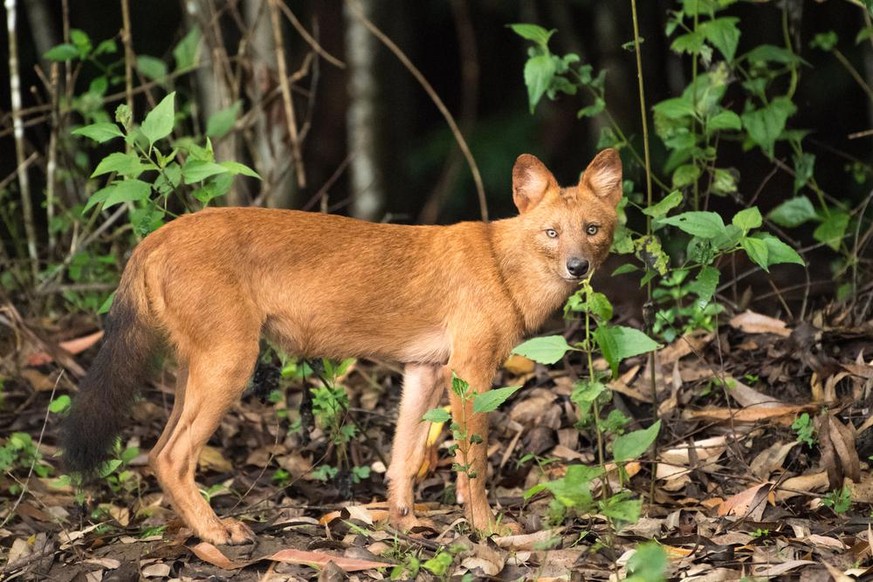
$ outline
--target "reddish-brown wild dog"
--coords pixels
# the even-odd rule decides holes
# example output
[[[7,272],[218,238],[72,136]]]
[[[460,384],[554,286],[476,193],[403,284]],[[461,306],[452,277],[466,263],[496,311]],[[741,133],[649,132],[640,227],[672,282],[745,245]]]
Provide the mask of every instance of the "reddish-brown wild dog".
[[[497,367],[524,336],[536,331],[606,256],[612,241],[622,181],[621,162],[616,150],[606,149],[593,159],[576,186],[563,188],[535,156],[520,155],[513,168],[513,199],[520,215],[495,222],[466,222],[448,226],[408,226],[370,223],[332,215],[254,208],[211,209],[178,218],[147,237],[135,250],[123,274],[106,328],[106,339],[85,379],[62,429],[65,464],[72,473],[93,474],[105,460],[160,347],[169,346],[179,365],[175,402],[166,427],[150,454],[150,462],[163,490],[187,525],[203,540],[219,544],[252,542],[254,533],[238,519],[219,519],[195,486],[195,469],[200,451],[244,389],[256,363],[262,333],[292,354],[338,358],[353,356],[392,359],[404,364],[404,385],[389,471],[389,512],[391,525],[405,530],[415,525],[412,482],[422,462],[428,429],[421,417],[438,403],[454,372],[479,392],[489,389]],[[464,460],[479,477],[458,483],[470,523],[479,530],[492,531],[496,524],[485,492],[487,420],[449,393],[455,419],[465,412],[468,433],[482,436],[486,445],[473,445]]]

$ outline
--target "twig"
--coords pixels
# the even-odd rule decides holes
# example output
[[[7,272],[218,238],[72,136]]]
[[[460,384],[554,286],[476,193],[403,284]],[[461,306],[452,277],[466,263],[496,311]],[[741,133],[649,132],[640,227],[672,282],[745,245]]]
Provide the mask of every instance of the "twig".
[[[124,47],[125,79],[125,92],[127,105],[131,113],[133,113],[133,64],[134,58],[132,44],[129,4],[129,0],[121,0],[122,17],[123,25],[121,36]],[[127,144],[128,151],[130,151],[131,145]]]
[[[52,109],[51,117],[50,134],[46,172],[46,202],[48,246],[48,257],[53,256],[56,244],[56,238],[53,227],[55,208],[55,176],[57,168],[58,144],[58,136],[60,129],[59,100],[60,96],[59,85],[59,68],[57,63],[52,63],[50,67],[50,90]]]
[[[483,182],[478,167],[466,141],[453,117],[439,96],[421,72],[409,59],[400,48],[365,16],[357,0],[345,0],[348,6],[377,39],[387,47],[420,84],[443,116],[466,159],[476,186],[482,220],[488,222],[488,211]]]
[[[345,63],[327,52],[307,30],[302,25],[294,14],[283,1],[279,6],[295,29],[317,54],[338,68],[343,69],[346,67]]]
[[[24,224],[33,280],[36,281],[39,271],[37,248],[36,244],[37,240],[29,182],[29,178],[25,163],[26,159],[25,152],[24,131],[21,112],[22,108],[17,38],[16,11],[16,0],[6,0],[8,42],[9,48],[10,91],[15,142],[16,146],[17,173],[19,182]]]
[[[296,120],[292,99],[290,84],[288,79],[287,70],[278,4],[278,0],[269,0],[270,11],[279,76],[290,140],[298,188],[306,188],[306,180],[305,169],[303,164]]]

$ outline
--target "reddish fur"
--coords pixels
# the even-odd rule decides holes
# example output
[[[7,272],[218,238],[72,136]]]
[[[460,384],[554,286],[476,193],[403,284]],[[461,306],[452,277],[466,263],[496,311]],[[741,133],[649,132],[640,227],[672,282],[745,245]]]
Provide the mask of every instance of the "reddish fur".
[[[413,526],[413,479],[422,461],[427,427],[419,418],[437,404],[453,370],[477,391],[488,390],[497,366],[523,337],[537,330],[551,313],[561,306],[579,283],[566,269],[569,258],[588,260],[592,268],[602,263],[610,247],[621,190],[621,164],[615,150],[604,150],[593,160],[577,186],[560,189],[551,173],[534,156],[520,155],[513,170],[513,197],[521,215],[492,223],[466,222],[448,226],[406,226],[368,223],[338,216],[256,208],[212,209],[181,217],[150,235],[137,247],[124,274],[111,318],[123,319],[108,336],[99,358],[113,352],[127,354],[147,346],[129,340],[156,332],[167,339],[180,364],[176,401],[167,426],[150,456],[161,485],[187,524],[203,539],[215,543],[241,543],[253,539],[249,528],[234,519],[220,520],[197,491],[193,477],[199,452],[244,388],[257,358],[259,337],[264,333],[290,353],[305,356],[386,358],[407,364],[389,479],[390,521],[400,529]],[[67,457],[77,460],[76,470],[86,471],[105,456],[106,434],[77,434],[77,426],[98,433],[116,431],[118,423],[88,424],[104,411],[93,407],[94,395],[124,390],[121,401],[129,402],[130,380],[118,388],[106,362],[91,371],[65,430]],[[485,446],[473,445],[466,461],[480,478],[459,480],[469,519],[479,529],[490,530],[494,525],[484,486]],[[456,420],[465,414],[468,433],[487,437],[487,420],[450,395]],[[103,451],[82,457],[90,439]],[[585,232],[592,223],[600,227],[595,235]]]

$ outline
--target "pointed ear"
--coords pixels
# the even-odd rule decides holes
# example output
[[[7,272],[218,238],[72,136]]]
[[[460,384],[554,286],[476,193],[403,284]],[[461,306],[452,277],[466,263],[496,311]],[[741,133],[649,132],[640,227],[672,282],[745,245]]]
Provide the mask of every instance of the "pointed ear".
[[[616,149],[609,148],[598,153],[585,170],[579,181],[579,187],[586,189],[609,203],[613,206],[617,206],[622,196],[622,166],[620,157]]]
[[[514,165],[512,174],[513,182],[513,200],[520,213],[528,212],[540,203],[548,190],[558,188],[557,182],[552,174],[539,159],[530,154],[522,154],[517,159]]]

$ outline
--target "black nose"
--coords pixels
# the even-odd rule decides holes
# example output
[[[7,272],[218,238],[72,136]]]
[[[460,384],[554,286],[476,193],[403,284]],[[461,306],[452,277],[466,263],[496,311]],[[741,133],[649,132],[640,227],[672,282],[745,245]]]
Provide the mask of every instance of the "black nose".
[[[589,263],[587,260],[574,257],[567,260],[567,269],[570,275],[577,278],[585,275],[589,269]]]

